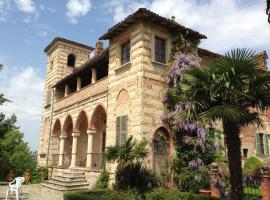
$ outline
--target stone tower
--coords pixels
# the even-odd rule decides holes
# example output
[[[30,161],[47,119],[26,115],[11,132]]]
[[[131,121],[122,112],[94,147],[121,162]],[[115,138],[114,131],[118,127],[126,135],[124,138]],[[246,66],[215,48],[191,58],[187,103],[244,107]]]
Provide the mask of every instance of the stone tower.
[[[48,138],[50,130],[50,123],[51,125],[50,116],[52,111],[51,107],[52,95],[52,87],[59,81],[70,74],[78,68],[87,61],[89,60],[89,56],[93,49],[92,47],[75,42],[65,39],[57,37],[43,50],[47,55],[48,59],[47,60],[46,73],[44,94],[43,103],[42,120],[41,125],[40,144],[39,157],[41,165],[45,165],[46,155],[47,150]]]

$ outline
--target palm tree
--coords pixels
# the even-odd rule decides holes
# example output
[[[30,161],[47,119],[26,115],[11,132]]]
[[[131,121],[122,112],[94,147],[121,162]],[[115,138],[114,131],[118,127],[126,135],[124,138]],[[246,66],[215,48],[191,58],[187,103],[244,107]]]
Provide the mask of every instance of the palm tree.
[[[110,162],[114,162],[116,161],[119,165],[119,167],[126,167],[126,166],[135,162],[137,162],[143,159],[147,156],[148,153],[146,149],[147,142],[146,140],[142,140],[142,141],[138,143],[134,140],[133,141],[133,137],[129,137],[126,142],[120,145],[112,146],[113,147],[108,147],[105,153],[105,159]]]
[[[230,197],[233,200],[241,200],[243,197],[243,188],[241,162],[241,152],[240,148],[241,144],[240,135],[241,127],[249,125],[256,125],[261,126],[262,122],[260,114],[267,109],[270,104],[270,73],[262,70],[260,58],[252,51],[244,49],[235,49],[216,60],[211,64],[205,68],[193,67],[186,69],[183,73],[183,79],[181,82],[181,90],[179,93],[179,101],[185,103],[191,103],[192,105],[181,111],[179,115],[181,119],[188,121],[199,121],[205,123],[218,120],[222,121],[225,140],[227,146],[231,188]]]

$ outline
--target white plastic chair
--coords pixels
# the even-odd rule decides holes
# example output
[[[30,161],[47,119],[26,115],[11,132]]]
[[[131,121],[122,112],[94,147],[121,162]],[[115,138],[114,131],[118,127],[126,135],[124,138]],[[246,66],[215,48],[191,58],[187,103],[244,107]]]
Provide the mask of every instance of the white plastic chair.
[[[8,200],[9,197],[11,192],[14,193],[15,191],[16,195],[16,200],[19,200],[19,189],[20,189],[22,184],[25,180],[25,178],[23,177],[18,177],[14,179],[12,183],[11,181],[9,184],[9,187],[6,194],[6,200]]]

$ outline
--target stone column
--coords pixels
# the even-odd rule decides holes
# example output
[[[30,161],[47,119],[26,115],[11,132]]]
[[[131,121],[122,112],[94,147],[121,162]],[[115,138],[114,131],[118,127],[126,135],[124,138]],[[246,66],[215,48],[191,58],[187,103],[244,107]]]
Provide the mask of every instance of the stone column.
[[[69,85],[67,84],[65,84],[65,90],[64,97],[68,96],[69,89]]]
[[[64,146],[65,140],[67,137],[67,135],[65,134],[61,134],[60,137],[60,147],[59,158],[59,162],[58,164],[60,167],[63,166],[64,158]]]
[[[95,128],[91,128],[87,130],[88,138],[87,154],[87,162],[86,166],[87,168],[91,168],[92,164],[92,159],[93,143],[93,134],[97,133],[96,132]]]
[[[74,167],[76,166],[77,154],[77,150],[78,138],[80,135],[80,134],[79,130],[75,130],[72,134],[73,139],[72,144],[72,152],[71,163],[70,167]]]
[[[221,197],[221,194],[219,188],[217,186],[217,181],[219,181],[219,179],[218,166],[216,164],[212,164],[212,167],[209,172],[210,180],[211,192],[211,196],[213,197],[217,197],[217,198]]]
[[[261,186],[262,200],[270,200],[270,175],[268,174],[262,174],[260,177],[261,182]]]
[[[92,78],[91,82],[92,84],[96,82],[97,76],[96,69],[92,68],[91,67],[92,73]]]
[[[77,90],[78,92],[81,88],[81,85],[82,81],[81,77],[77,77]]]

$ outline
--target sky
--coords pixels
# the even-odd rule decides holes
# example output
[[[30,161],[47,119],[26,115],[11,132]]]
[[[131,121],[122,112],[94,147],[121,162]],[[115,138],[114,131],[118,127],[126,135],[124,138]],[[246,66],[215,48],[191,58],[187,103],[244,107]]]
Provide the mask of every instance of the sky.
[[[100,36],[116,23],[122,20],[127,16],[141,7],[145,7],[165,17],[170,18],[174,14],[178,23],[207,35],[208,39],[202,41],[200,47],[222,54],[233,48],[250,48],[259,52],[265,50],[270,54],[270,26],[267,22],[267,17],[265,13],[266,4],[266,0],[132,0],[56,0],[0,0],[0,64],[4,64],[4,68],[0,73],[0,93],[4,93],[6,97],[12,101],[12,103],[6,103],[0,107],[0,112],[4,113],[8,116],[15,113],[18,119],[17,124],[25,135],[25,139],[29,144],[32,150],[38,150],[38,140],[40,132],[40,125],[44,87],[45,69],[47,60],[46,55],[43,50],[53,39],[58,36],[89,45],[94,46]]]

